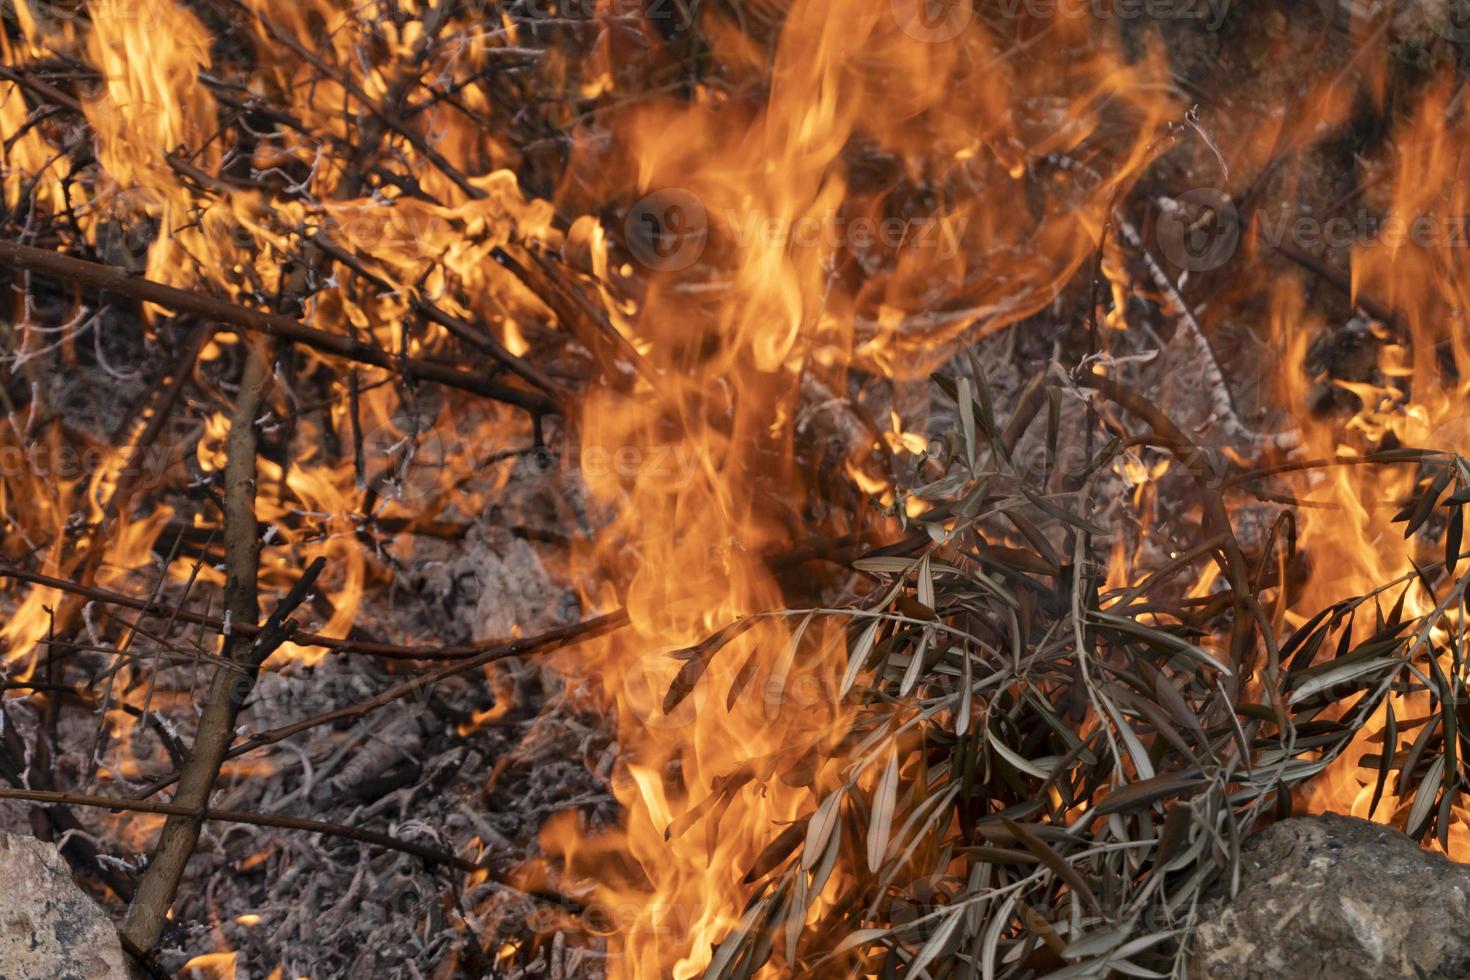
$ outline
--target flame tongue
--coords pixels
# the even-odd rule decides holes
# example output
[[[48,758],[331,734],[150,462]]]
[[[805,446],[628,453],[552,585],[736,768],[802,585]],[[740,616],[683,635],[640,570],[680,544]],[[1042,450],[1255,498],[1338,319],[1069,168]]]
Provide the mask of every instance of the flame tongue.
[[[807,495],[793,463],[792,428],[809,351],[817,344],[846,345],[824,308],[833,246],[790,250],[761,233],[806,222],[830,228],[845,191],[835,164],[855,122],[856,95],[842,78],[876,29],[874,4],[799,4],[785,30],[804,40],[801,56],[783,45],[767,108],[736,133],[718,110],[648,112],[632,123],[638,190],[692,203],[731,272],[726,301],[701,316],[671,273],[653,284],[636,319],[641,348],[657,380],[629,396],[598,393],[581,419],[583,459],[672,445],[675,472],[644,465],[629,480],[588,478],[593,492],[618,507],[617,530],[598,539],[618,546],[589,556],[599,567],[627,569],[631,631],[608,641],[597,659],[616,710],[627,770],[619,794],[629,816],[623,832],[591,853],[549,831],[545,843],[572,852],[571,868],[605,877],[605,847],[624,852],[639,864],[645,887],[606,892],[603,899],[634,913],[618,934],[617,972],[631,976],[696,976],[709,964],[712,948],[738,925],[748,886],[741,880],[754,859],[782,830],[808,814],[812,790],[770,778],[832,732],[838,711],[826,681],[839,650],[825,629],[801,637],[794,621],[764,619],[720,649],[695,654],[696,687],[667,715],[661,702],[684,666],[668,652],[694,646],[741,616],[781,608],[783,595],[762,559],[791,541]],[[833,782],[832,771],[817,774],[819,785]]]
[[[782,608],[782,591],[763,559],[807,537],[811,512],[825,512],[795,459],[803,376],[817,376],[827,391],[846,392],[845,366],[856,361],[882,372],[917,371],[944,354],[945,340],[977,322],[996,330],[1044,304],[1088,255],[1117,186],[1147,160],[1129,152],[1106,177],[1058,188],[1068,202],[1043,205],[1035,219],[957,191],[960,181],[997,181],[1008,195],[1027,166],[1089,132],[1094,100],[1122,98],[1141,133],[1165,119],[1165,103],[1139,96],[1104,47],[1067,72],[1080,100],[1031,147],[1000,114],[1007,100],[1025,98],[981,32],[946,44],[906,32],[883,3],[798,0],[786,16],[761,110],[703,93],[694,106],[643,108],[620,122],[631,161],[572,161],[572,172],[625,174],[641,196],[629,213],[629,247],[652,280],[637,312],[622,324],[647,366],[636,392],[594,391],[581,418],[583,460],[642,459],[649,466],[583,468],[592,491],[619,515],[583,560],[625,582],[632,629],[604,641],[593,662],[616,709],[625,773],[617,788],[628,822],[619,832],[591,841],[571,819],[554,823],[542,837],[546,850],[566,854],[569,871],[600,881],[598,900],[623,913],[613,970],[625,976],[698,976],[727,936],[749,926],[748,893],[747,872],[779,837],[815,833],[838,812],[830,795],[848,776],[833,746],[849,726],[835,689],[847,659],[841,629],[799,614],[740,619]],[[892,174],[874,188],[854,189],[844,155],[856,140],[938,168],[935,173]],[[787,911],[789,940],[822,914],[841,876],[827,877]],[[982,242],[995,253],[995,279],[978,288],[963,280],[961,252]],[[896,198],[928,179],[941,199],[921,210]],[[607,873],[614,854],[632,858],[638,869],[621,884]],[[843,834],[829,824],[809,859],[818,860]],[[897,445],[925,441],[895,425]],[[856,232],[867,215],[877,247]],[[666,449],[675,467],[651,465]],[[884,240],[882,218],[899,229]],[[934,140],[952,148],[935,158]]]
[[[0,44],[7,65],[57,58],[90,66],[80,104],[96,149],[85,202],[21,98],[0,100],[9,167],[0,178],[9,206],[28,188],[37,205],[62,214],[112,263],[251,306],[290,301],[317,326],[410,357],[434,357],[453,332],[505,357],[558,346],[588,350],[600,376],[578,409],[576,455],[589,491],[610,518],[572,559],[594,611],[626,605],[631,626],[579,649],[567,673],[598,678],[616,719],[621,755],[614,780],[626,824],[596,836],[565,815],[545,828],[546,851],[564,856],[568,881],[593,880],[592,928],[609,934],[615,974],[694,977],[735,947],[720,943],[766,916],[785,915],[786,966],[804,926],[823,918],[850,867],[833,863],[853,840],[836,793],[883,776],[848,769],[852,708],[838,695],[848,650],[833,619],[782,610],[804,587],[777,580],[772,559],[816,539],[873,541],[898,534],[896,481],[886,456],[921,457],[927,435],[900,410],[901,391],[969,341],[1056,306],[1096,259],[1111,298],[1096,356],[1130,329],[1129,304],[1142,298],[1194,324],[1175,279],[1137,272],[1144,238],[1115,211],[1146,167],[1191,129],[1160,51],[1127,58],[1083,17],[1014,18],[995,28],[961,2],[936,19],[906,0],[810,0],[754,5],[738,26],[707,5],[700,22],[715,65],[668,102],[641,91],[598,117],[618,140],[578,146],[560,179],[559,212],[584,215],[563,232],[556,206],[524,193],[512,168],[550,184],[530,155],[480,124],[487,97],[468,82],[416,103],[422,79],[493,73],[492,45],[433,46],[434,26],[378,6],[231,0],[214,9],[254,44],[248,65],[227,60],[191,7],[172,1],[96,0],[86,21],[44,22],[23,2]],[[1392,511],[1436,485],[1425,468],[1348,465],[1385,446],[1470,451],[1470,342],[1462,280],[1468,124],[1450,79],[1428,83],[1360,191],[1405,231],[1354,245],[1349,283],[1354,303],[1393,313],[1353,326],[1371,358],[1342,370],[1320,367],[1320,322],[1295,279],[1272,279],[1268,293],[1278,400],[1302,434],[1299,458],[1331,461],[1287,475],[1312,573],[1301,583],[1280,563],[1271,613],[1293,627],[1332,603],[1402,576],[1432,534],[1405,545]],[[522,447],[541,435],[539,420],[363,379],[334,363],[326,405],[293,409],[284,451],[261,461],[259,517],[270,525],[262,585],[286,588],[302,555],[327,554],[334,577],[317,602],[324,634],[346,634],[379,570],[362,542],[367,518],[405,525],[486,510],[507,478],[483,478],[481,446]],[[91,553],[73,515],[100,518],[123,460],[116,451],[87,477],[2,483],[4,506],[49,574],[98,570],[101,586],[142,565],[174,512],[162,502]],[[1301,154],[1350,118],[1354,95],[1334,76],[1287,110],[1205,121],[1200,152],[1212,173],[1266,172],[1279,155]],[[624,59],[660,59],[663,41],[633,52],[608,30],[579,64],[548,50],[546,73],[586,100],[617,93]],[[1351,751],[1312,789],[1312,806],[1368,812],[1373,793]],[[45,635],[56,594],[35,589],[2,630],[12,657],[28,657]],[[804,844],[801,893],[751,905],[748,873],[791,853]],[[1154,522],[1170,464],[1130,456],[1118,465],[1133,508]],[[207,402],[187,463],[205,477],[222,467],[226,416]],[[1128,587],[1162,546],[1147,532],[1130,548],[1117,539],[1109,586]],[[814,444],[812,416],[835,404],[851,407],[855,432],[835,453]],[[227,374],[245,339],[220,331],[200,356],[208,373]],[[1259,294],[1259,215],[1239,251],[1251,296]],[[361,425],[368,462],[330,457],[322,447]],[[271,122],[228,145],[219,119],[236,112]],[[60,442],[12,418],[5,449]],[[1386,54],[1374,51],[1363,85],[1382,103]],[[1437,600],[1407,578],[1406,615],[1427,613]],[[353,275],[320,276],[312,260],[347,254]],[[1213,567],[1185,591],[1205,603],[1221,588]],[[22,310],[23,362],[45,344]],[[297,377],[328,370],[325,360],[298,351]],[[507,15],[486,33],[514,43],[521,28]],[[859,402],[875,387],[886,389],[874,423]],[[622,229],[604,229],[591,215],[626,210]],[[1401,717],[1426,715],[1427,696],[1397,705]],[[1456,809],[1448,847],[1464,848],[1465,824]],[[1410,806],[1390,791],[1374,817]],[[1361,734],[1358,749],[1383,733],[1381,714]]]
[[[1439,487],[1441,495],[1465,479],[1463,466],[1418,466],[1412,462],[1386,466],[1352,465],[1377,449],[1422,448],[1453,454],[1470,452],[1470,339],[1464,323],[1465,297],[1456,269],[1462,262],[1467,173],[1464,151],[1470,132],[1463,113],[1451,110],[1456,88],[1447,76],[1429,85],[1412,111],[1401,116],[1384,150],[1365,162],[1363,206],[1377,214],[1375,222],[1342,214],[1337,239],[1350,228],[1352,294],[1363,307],[1381,311],[1387,323],[1358,317],[1335,342],[1367,355],[1319,367],[1333,353],[1323,339],[1327,326],[1306,313],[1299,291],[1283,284],[1274,291],[1273,331],[1283,350],[1281,374],[1284,404],[1302,406],[1296,421],[1305,435],[1304,457],[1341,460],[1340,465],[1295,479],[1292,492],[1306,504],[1299,512],[1302,543],[1312,567],[1291,615],[1293,624],[1334,601],[1399,583],[1379,599],[1380,611],[1402,597],[1404,617],[1428,615],[1442,599],[1421,586],[1415,567],[1437,573],[1448,546],[1441,518],[1406,540],[1404,502],[1421,500],[1434,486],[1439,472],[1455,481]],[[1372,812],[1377,767],[1361,760],[1384,752],[1385,707],[1375,714],[1343,757],[1307,790],[1313,811],[1339,811],[1380,820],[1402,821],[1415,795],[1400,799],[1393,787],[1408,783],[1394,778]],[[1457,806],[1438,836],[1459,860],[1470,854],[1470,829]],[[1400,719],[1436,714],[1426,693],[1390,698],[1389,706]],[[1447,630],[1464,629],[1453,607],[1430,638],[1447,651]],[[1367,637],[1376,627],[1373,615],[1357,617],[1356,634]],[[1456,667],[1446,651],[1441,668],[1454,678]],[[1324,411],[1308,412],[1307,405],[1326,406]]]

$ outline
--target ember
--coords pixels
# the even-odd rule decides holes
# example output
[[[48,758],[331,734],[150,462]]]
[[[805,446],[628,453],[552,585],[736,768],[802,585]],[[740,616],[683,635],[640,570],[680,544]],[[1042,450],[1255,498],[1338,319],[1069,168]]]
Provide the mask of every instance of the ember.
[[[1200,903],[1234,893],[1243,840],[1286,816],[1337,811],[1390,824],[1454,860],[1470,859],[1464,511],[1470,497],[1470,338],[1462,276],[1470,138],[1458,5],[1082,4],[819,0],[580,4],[238,0],[15,0],[0,35],[0,270],[8,297],[0,330],[0,609],[0,815],[61,849],[75,876],[106,905],[138,970],[160,976],[1186,976]]]

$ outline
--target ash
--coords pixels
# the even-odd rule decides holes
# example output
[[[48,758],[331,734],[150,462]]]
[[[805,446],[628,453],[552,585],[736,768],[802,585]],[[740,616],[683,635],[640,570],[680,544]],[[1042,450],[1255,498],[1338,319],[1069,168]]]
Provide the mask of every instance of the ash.
[[[552,667],[528,657],[508,659],[448,680],[346,723],[321,725],[225,764],[211,806],[304,818],[376,830],[489,864],[503,881],[427,864],[417,857],[335,837],[238,823],[206,822],[158,953],[158,966],[172,975],[228,976],[208,954],[233,949],[235,977],[589,977],[601,972],[602,942],[596,937],[557,931],[568,918],[553,897],[531,895],[507,883],[538,852],[537,835],[550,815],[573,809],[590,829],[617,823],[617,806],[607,784],[617,749],[590,689],[569,686]],[[527,534],[562,517],[548,511],[552,483],[533,463],[519,462],[494,507],[455,538],[403,535],[390,557],[397,573],[365,598],[353,633],[431,645],[503,640],[577,622],[584,616],[575,591],[559,581]],[[65,711],[55,732],[59,782],[103,795],[126,796],[177,765],[189,743],[211,664],[157,661],[146,723],[116,707],[125,692],[115,691],[108,718],[117,737],[99,741],[99,720],[86,711]],[[262,672],[236,732],[240,738],[361,702],[425,668],[334,652],[312,663],[278,658]],[[87,837],[98,850],[97,861],[127,876],[142,869],[162,817],[78,809],[83,826],[63,848]],[[0,720],[25,745],[34,745],[42,722],[25,703],[11,703]],[[0,802],[0,827],[33,833],[33,807]],[[109,669],[105,654],[82,652],[74,662],[95,678]],[[166,604],[203,609],[170,580],[159,597]],[[197,628],[179,628],[170,639],[177,648],[195,637],[201,650],[214,647]],[[159,575],[157,568],[141,570],[126,587],[146,595]],[[515,968],[502,970],[496,960],[508,945],[520,946]],[[116,917],[124,910],[116,896],[97,890]],[[562,487],[556,506],[579,495]],[[146,658],[153,644],[140,641],[135,648]]]

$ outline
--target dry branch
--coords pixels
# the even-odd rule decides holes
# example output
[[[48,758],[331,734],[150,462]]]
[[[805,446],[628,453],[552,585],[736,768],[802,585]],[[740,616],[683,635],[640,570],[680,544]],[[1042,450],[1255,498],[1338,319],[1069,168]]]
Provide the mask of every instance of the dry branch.
[[[278,628],[284,613],[305,599],[323,565],[320,558],[302,577],[275,615],[256,641],[233,633],[226,635],[224,657],[245,668],[244,673],[220,668],[214,673],[193,746],[181,770],[180,785],[174,800],[184,811],[169,818],[120,930],[124,943],[132,952],[147,951],[157,942],[187,864],[197,843],[201,825],[198,814],[204,810],[232,738],[236,718],[253,686],[258,667],[291,631]],[[257,440],[254,423],[272,375],[273,356],[251,348],[228,437],[225,476],[226,612],[249,622],[258,617],[257,573],[260,543],[255,516],[255,496]]]
[[[425,675],[417,676],[396,685],[369,699],[326,712],[255,735],[234,746],[224,757],[228,760],[318,726],[359,717],[404,698],[419,695],[433,685],[449,678],[506,658],[561,649],[623,627],[629,622],[627,612],[622,609],[579,623],[546,631],[531,637],[503,642],[485,649],[475,657],[447,665]],[[181,777],[178,771],[158,778],[138,792],[137,798],[144,798],[165,788]]]
[[[184,342],[177,359],[153,402],[152,412],[139,435],[104,507],[102,517],[85,552],[74,567],[74,572],[83,584],[91,584],[106,553],[110,533],[117,521],[127,517],[127,510],[145,468],[146,456],[167,427],[171,415],[191,377],[199,355],[214,331],[212,325],[202,324],[194,328]],[[58,612],[56,627],[65,644],[75,639],[77,603],[67,601]],[[54,645],[47,653],[48,660],[57,653]]]
[[[398,660],[427,661],[461,661],[529,641],[525,640],[496,640],[485,643],[431,646],[413,646],[326,636],[318,633],[297,631],[290,637],[292,644]],[[220,618],[187,610],[167,607],[155,602],[97,587],[84,586],[69,580],[0,564],[0,578],[9,578],[82,596],[91,600],[141,611],[148,615],[164,617],[222,632],[226,623]],[[248,622],[231,620],[230,632],[252,637],[257,636],[264,627]],[[528,639],[533,641],[561,632],[553,630]]]
[[[1275,250],[1295,263],[1351,297],[1356,307],[1377,321],[1401,330],[1405,322],[1398,312],[1355,285],[1350,278],[1321,259],[1290,242],[1271,242]]]
[[[1253,628],[1251,622],[1259,626],[1266,647],[1273,676],[1279,665],[1279,651],[1274,631],[1250,584],[1250,570],[1222,497],[1218,483],[1208,472],[1209,463],[1205,454],[1169,417],[1146,399],[1106,376],[1094,373],[1086,377],[1084,384],[1100,391],[1106,398],[1143,420],[1162,441],[1163,445],[1183,464],[1201,492],[1208,532],[1221,537],[1223,542],[1221,567],[1230,585],[1238,614],[1233,624],[1232,654],[1239,658],[1250,658]],[[1241,669],[1239,674],[1248,674],[1255,666],[1248,659]]]
[[[60,841],[59,850],[76,869],[94,873],[123,900],[130,900],[134,892],[134,883],[130,876],[111,864],[100,860],[101,850],[76,815],[64,804],[56,803],[43,808],[37,815],[50,825],[50,835],[37,831],[38,838]],[[27,790],[27,777],[37,775],[28,772],[29,759],[26,746],[16,726],[10,723],[4,707],[0,704],[0,776],[19,790]]]
[[[123,270],[4,240],[0,245],[0,265],[50,276],[83,286],[115,292],[142,301],[153,303],[178,313],[188,313],[244,330],[301,344],[324,353],[398,373],[406,378],[433,382],[519,407],[535,414],[555,414],[558,406],[546,396],[493,382],[473,374],[430,361],[398,356],[369,344],[302,324],[287,316],[255,310],[132,275]]]
[[[492,257],[507,269],[555,315],[563,327],[598,357],[610,378],[619,377],[612,358],[623,359],[651,384],[657,384],[658,378],[648,363],[637,350],[608,320],[603,312],[593,307],[575,286],[567,282],[554,266],[532,249],[522,249],[528,261],[524,263],[504,248],[497,246],[492,251]]]
[[[440,153],[427,143],[422,135],[415,131],[395,115],[390,108],[383,107],[347,75],[313,52],[289,31],[283,29],[258,10],[254,10],[237,0],[219,0],[215,4],[225,16],[243,20],[255,20],[274,40],[288,48],[301,59],[338,84],[371,114],[379,123],[403,137],[436,168],[471,199],[484,199],[487,193],[474,185]]]
[[[0,798],[65,806],[79,806],[158,814],[194,821],[210,820],[305,831],[354,840],[414,855],[430,863],[449,866],[466,871],[482,869],[485,865],[472,862],[445,851],[375,831],[306,818],[231,809],[193,808],[179,804],[49,791],[0,788]]]

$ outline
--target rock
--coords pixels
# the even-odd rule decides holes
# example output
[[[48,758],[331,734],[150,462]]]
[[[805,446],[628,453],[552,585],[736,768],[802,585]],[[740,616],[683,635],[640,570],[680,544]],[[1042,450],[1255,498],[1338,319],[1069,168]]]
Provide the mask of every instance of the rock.
[[[53,845],[28,837],[0,832],[0,980],[31,980],[44,977],[71,980],[122,980],[129,976],[116,928],[102,909],[73,882],[68,865]]]
[[[1271,977],[1299,980],[1382,980],[1401,977],[1428,980],[1460,980],[1470,973],[1470,867],[1423,850],[1398,830],[1351,817],[1331,814],[1281,821],[1251,838],[1242,849],[1241,889],[1232,901],[1217,897],[1203,904],[1188,976],[1201,980],[1264,980]]]

